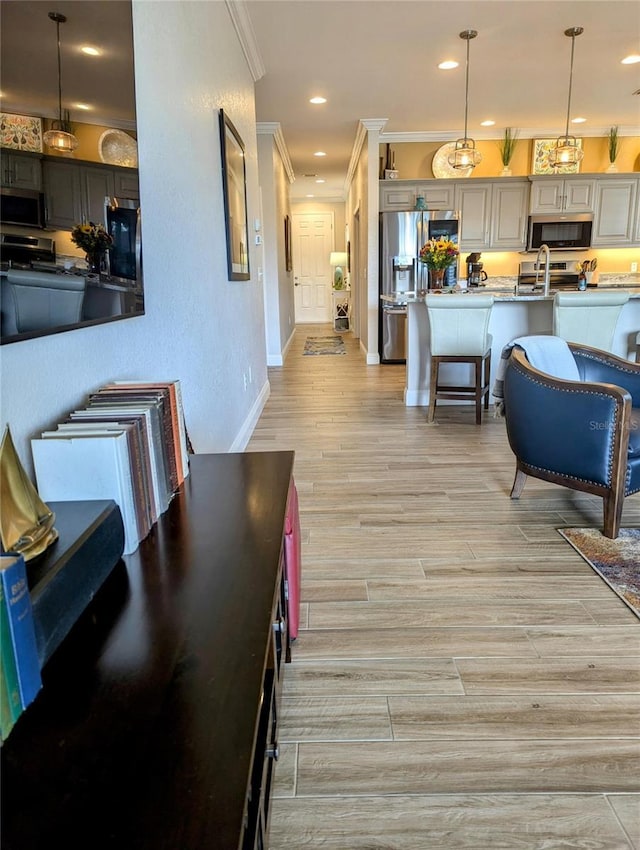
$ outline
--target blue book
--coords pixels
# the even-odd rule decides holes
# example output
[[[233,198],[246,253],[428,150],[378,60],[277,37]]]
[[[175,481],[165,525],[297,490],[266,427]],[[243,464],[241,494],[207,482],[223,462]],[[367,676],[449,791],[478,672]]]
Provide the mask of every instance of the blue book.
[[[0,737],[2,741],[6,740],[17,719],[23,710],[21,702],[16,666],[13,651],[8,612],[4,599],[4,589],[0,581]]]
[[[4,602],[8,616],[12,647],[14,656],[21,702],[24,709],[32,702],[42,686],[35,635],[33,615],[24,559],[20,554],[9,554],[0,558],[0,576],[3,590]]]

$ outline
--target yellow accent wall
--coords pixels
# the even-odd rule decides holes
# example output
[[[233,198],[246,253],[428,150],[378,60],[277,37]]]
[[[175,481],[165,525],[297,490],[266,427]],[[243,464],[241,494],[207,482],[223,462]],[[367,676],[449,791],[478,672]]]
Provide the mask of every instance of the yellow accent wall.
[[[399,179],[429,179],[434,177],[431,168],[432,157],[444,142],[413,142],[391,143]],[[609,165],[608,150],[608,141],[606,137],[596,137],[582,139],[584,155],[580,170],[584,173],[604,173]],[[499,139],[476,141],[476,147],[482,155],[482,161],[473,171],[472,178],[484,178],[500,176],[502,169],[499,147]],[[640,171],[640,137],[620,137],[620,148],[616,163],[619,172],[623,173]],[[527,176],[532,173],[533,139],[519,139],[510,166],[513,176]],[[384,162],[386,151],[386,145],[380,145],[380,156]]]

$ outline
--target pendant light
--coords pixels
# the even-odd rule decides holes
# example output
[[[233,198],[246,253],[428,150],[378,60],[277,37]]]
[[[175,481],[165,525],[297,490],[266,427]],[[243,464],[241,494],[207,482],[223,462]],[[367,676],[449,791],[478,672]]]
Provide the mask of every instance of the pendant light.
[[[43,134],[43,140],[46,145],[60,152],[73,152],[78,146],[78,140],[71,132],[71,127],[68,117],[68,110],[63,119],[62,104],[61,67],[60,36],[60,24],[65,23],[67,19],[65,15],[55,12],[49,12],[48,17],[56,23],[57,39],[58,83],[58,95],[59,115],[58,120],[54,120],[51,125],[51,129]]]
[[[476,150],[474,140],[467,137],[468,96],[469,74],[469,42],[479,34],[474,30],[465,30],[458,35],[467,42],[466,57],[465,111],[464,124],[464,137],[459,139],[455,143],[455,148],[449,156],[448,161],[452,168],[461,170],[464,169],[472,168],[479,164],[482,158],[481,154]]]
[[[550,151],[549,158],[549,164],[555,168],[562,166],[576,165],[580,163],[583,158],[583,151],[578,147],[576,138],[568,134],[569,125],[574,57],[575,38],[583,33],[583,27],[573,27],[564,31],[564,35],[572,39],[569,85],[565,135],[558,138],[555,147]]]

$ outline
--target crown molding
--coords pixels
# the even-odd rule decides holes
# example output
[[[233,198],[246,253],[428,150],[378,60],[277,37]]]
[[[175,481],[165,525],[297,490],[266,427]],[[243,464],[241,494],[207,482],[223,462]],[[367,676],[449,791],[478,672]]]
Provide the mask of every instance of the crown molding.
[[[266,71],[259,49],[253,26],[246,4],[243,0],[224,0],[237,34],[254,82],[258,81],[265,75]]]
[[[461,137],[461,129],[456,130],[423,131],[409,132],[380,132],[380,143],[425,142],[441,142],[454,141]],[[564,129],[544,127],[523,129],[513,128],[517,131],[519,139],[536,139],[555,138],[564,133]],[[583,127],[579,125],[570,128],[570,133],[578,138],[595,137],[603,137],[608,135],[610,127]],[[491,127],[475,129],[470,134],[474,140],[500,140],[503,136],[504,128]],[[640,134],[640,126],[619,126],[618,131],[619,136],[636,136]]]
[[[278,150],[286,173],[290,183],[295,182],[295,175],[280,123],[278,122],[258,122],[256,125],[256,131],[257,135],[272,135],[275,143]]]
[[[352,181],[363,146],[369,132],[374,131],[380,132],[386,125],[389,119],[360,119],[358,125],[345,181],[344,187],[345,195],[345,200]]]

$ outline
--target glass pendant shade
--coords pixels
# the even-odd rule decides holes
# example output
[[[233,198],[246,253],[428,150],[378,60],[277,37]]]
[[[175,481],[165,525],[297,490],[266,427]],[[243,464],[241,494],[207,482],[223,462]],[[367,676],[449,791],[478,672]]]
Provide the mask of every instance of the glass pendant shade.
[[[551,166],[555,168],[580,164],[583,158],[583,151],[578,146],[576,138],[568,134],[568,129],[570,113],[573,70],[574,60],[575,38],[580,35],[584,31],[582,27],[573,27],[564,31],[565,36],[570,37],[572,41],[570,69],[567,110],[565,134],[557,139],[555,147],[549,152],[549,162]]]
[[[581,162],[584,155],[582,149],[577,146],[576,138],[572,136],[565,136],[557,138],[556,145],[549,153],[549,162],[551,166],[556,167],[571,165],[575,165]]]
[[[452,168],[457,169],[466,169],[478,165],[482,159],[480,152],[476,149],[474,140],[465,137],[456,141],[455,148],[448,157],[448,161]]]
[[[76,137],[59,125],[67,122],[53,121],[52,128],[43,134],[43,140],[46,145],[51,148],[61,152],[72,152],[77,149],[79,143]]]
[[[474,30],[465,30],[458,35],[467,42],[466,55],[465,109],[464,126],[464,137],[456,140],[454,149],[448,157],[448,163],[453,169],[464,170],[474,167],[480,163],[482,159],[480,152],[476,150],[474,140],[467,136],[468,99],[469,77],[469,44],[470,40],[476,37],[478,33]]]
[[[53,121],[50,129],[43,134],[43,142],[49,147],[60,152],[71,152],[77,149],[79,143],[76,137],[70,132],[71,126],[68,120],[68,111],[64,112],[67,119],[63,118],[62,101],[61,72],[60,31],[60,24],[65,23],[67,19],[65,15],[55,12],[49,12],[48,17],[56,23],[57,37],[58,86],[59,115],[58,119]]]

